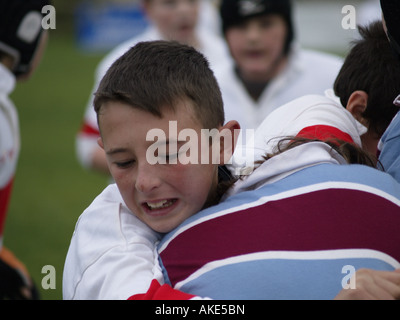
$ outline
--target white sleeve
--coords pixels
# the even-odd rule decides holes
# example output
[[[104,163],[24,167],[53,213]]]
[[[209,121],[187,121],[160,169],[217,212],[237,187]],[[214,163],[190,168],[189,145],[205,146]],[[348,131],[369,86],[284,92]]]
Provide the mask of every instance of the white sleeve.
[[[111,185],[98,197],[80,217],[70,244],[64,268],[63,283],[63,299],[113,300],[126,299],[135,294],[146,293],[153,279],[164,282],[156,250],[156,246],[159,239],[158,235],[139,220],[125,207],[115,185]]]

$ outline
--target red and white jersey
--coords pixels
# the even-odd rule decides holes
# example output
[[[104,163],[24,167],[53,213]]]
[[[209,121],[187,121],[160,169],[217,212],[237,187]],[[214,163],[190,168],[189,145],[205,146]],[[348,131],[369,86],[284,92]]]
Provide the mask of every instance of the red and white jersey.
[[[14,89],[16,80],[13,74],[0,63],[0,247],[1,249],[3,230],[8,206],[11,196],[11,191],[19,154],[20,147],[19,126],[18,114],[15,107],[8,97],[13,90]]]

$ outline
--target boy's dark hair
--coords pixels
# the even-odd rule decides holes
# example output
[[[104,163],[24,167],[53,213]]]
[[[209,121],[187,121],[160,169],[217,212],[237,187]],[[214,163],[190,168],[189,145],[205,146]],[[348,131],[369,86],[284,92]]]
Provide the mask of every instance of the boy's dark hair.
[[[99,115],[102,105],[109,101],[119,101],[161,117],[163,108],[173,108],[176,103],[185,99],[193,101],[195,114],[205,129],[219,128],[224,122],[224,115],[223,104],[220,89],[208,62],[203,55],[190,46],[180,44],[173,41],[151,41],[139,43],[114,62],[103,78],[95,95],[94,104],[95,111]]]
[[[381,20],[364,27],[358,26],[361,39],[354,42],[354,45],[350,52],[347,56],[335,82],[334,87],[335,94],[339,97],[343,106],[346,107],[349,99],[352,93],[358,90],[365,91],[368,95],[368,100],[366,110],[362,115],[369,123],[369,130],[381,136],[395,115],[400,110],[392,103],[395,99],[400,91],[400,64],[393,51],[388,41]]]

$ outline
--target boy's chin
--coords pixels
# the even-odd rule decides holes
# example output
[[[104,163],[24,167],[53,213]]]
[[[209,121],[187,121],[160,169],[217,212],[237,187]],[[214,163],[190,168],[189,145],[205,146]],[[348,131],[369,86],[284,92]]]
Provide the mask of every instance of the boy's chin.
[[[165,234],[170,232],[174,230],[178,225],[172,225],[168,224],[170,225],[165,225],[149,226],[153,229],[152,230],[158,233]]]

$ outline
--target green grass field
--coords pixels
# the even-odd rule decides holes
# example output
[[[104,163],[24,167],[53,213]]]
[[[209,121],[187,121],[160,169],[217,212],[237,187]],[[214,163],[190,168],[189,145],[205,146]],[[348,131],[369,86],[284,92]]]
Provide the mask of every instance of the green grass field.
[[[12,199],[5,227],[4,244],[14,252],[20,260],[25,263],[40,291],[42,300],[62,299],[62,276],[65,258],[76,221],[82,212],[105,186],[108,179],[96,173],[85,171],[76,160],[75,147],[75,135],[80,126],[83,114],[93,82],[94,70],[102,55],[87,55],[77,50],[71,32],[61,32],[57,29],[51,31],[46,53],[39,68],[29,82],[19,83],[11,98],[19,109],[22,146]],[[56,271],[56,289],[43,290],[41,283],[44,275],[41,268],[46,265],[53,265]]]

